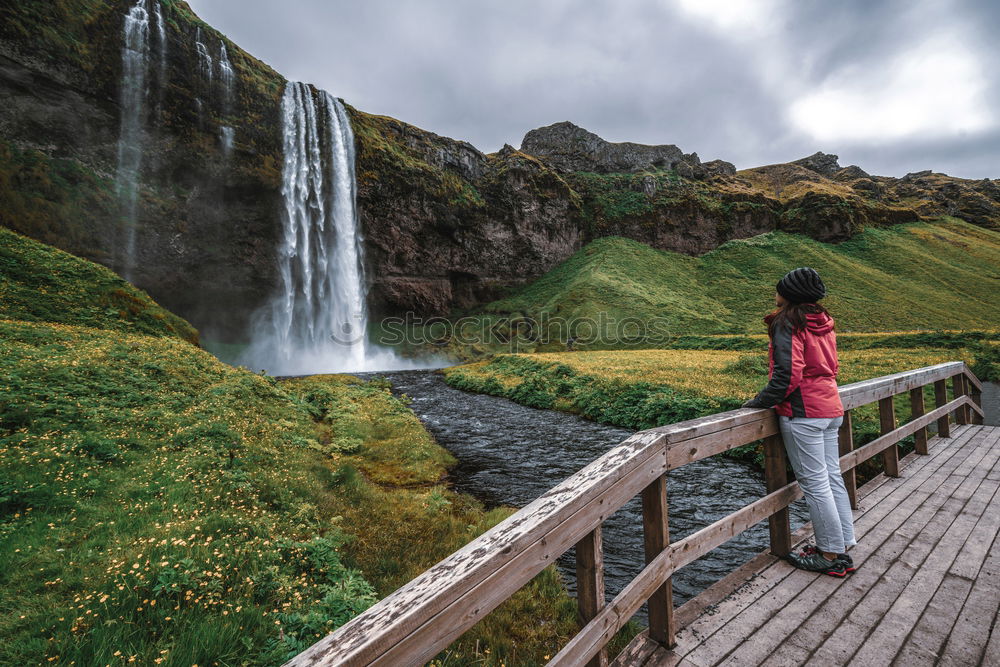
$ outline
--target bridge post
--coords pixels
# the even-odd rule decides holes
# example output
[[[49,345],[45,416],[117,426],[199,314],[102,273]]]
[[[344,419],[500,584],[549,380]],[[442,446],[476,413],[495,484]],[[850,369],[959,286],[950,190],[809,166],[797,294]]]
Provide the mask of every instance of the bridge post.
[[[879,400],[880,431],[884,435],[896,429],[896,420],[894,410],[894,396],[889,396]],[[898,444],[892,444],[885,449],[882,454],[885,475],[888,477],[899,477],[898,460],[899,449]]]
[[[845,410],[843,423],[838,432],[839,453],[841,457],[849,453],[853,450],[853,431],[852,414],[851,410]],[[853,467],[843,473],[844,484],[847,491],[852,509],[858,509],[857,501],[856,482],[856,475],[855,468]]]
[[[918,387],[910,390],[911,408],[911,419],[917,419],[925,413],[923,387]],[[927,432],[926,427],[922,427],[914,433],[915,449],[918,455],[928,455]]]
[[[963,372],[952,377],[953,394],[956,399],[966,394],[967,383]],[[969,416],[967,406],[963,405],[955,410],[955,414],[956,424],[964,425],[969,423]]]
[[[661,474],[657,479],[646,487],[641,494],[643,517],[644,543],[645,561],[647,565],[669,545],[668,509],[666,491],[666,478]],[[675,646],[672,593],[672,578],[667,578],[666,582],[655,591],[648,601],[649,638],[668,648]]]
[[[595,529],[582,538],[576,545],[576,566],[578,609],[584,625],[595,617],[606,604],[603,562],[602,531],[600,524]],[[608,657],[606,648],[602,648],[596,656],[586,663],[587,667],[608,667]]]
[[[786,455],[781,434],[774,434],[764,439],[765,475],[766,491],[771,493],[785,486],[788,482],[786,463]],[[791,550],[791,535],[788,510],[786,506],[772,514],[768,519],[770,536],[771,553],[780,557],[788,555]]]
[[[935,391],[935,403],[936,407],[940,407],[944,405],[948,402],[946,380],[942,379],[934,382]],[[946,414],[937,420],[938,430],[939,437],[945,438],[950,437],[950,432],[949,415]]]
[[[975,383],[970,381],[967,378],[966,383],[969,389],[969,394],[975,404],[982,410],[982,405],[981,390]],[[983,425],[983,416],[974,410],[970,410],[971,416],[971,423],[978,425]]]

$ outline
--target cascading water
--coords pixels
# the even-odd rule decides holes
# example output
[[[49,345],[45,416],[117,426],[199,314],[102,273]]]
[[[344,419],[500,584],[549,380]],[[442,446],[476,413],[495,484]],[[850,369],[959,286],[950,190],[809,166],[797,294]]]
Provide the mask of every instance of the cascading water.
[[[196,41],[195,46],[199,61],[199,68],[210,84],[213,79],[213,60],[206,45],[202,41],[201,27],[196,28]]]
[[[227,50],[224,42],[220,41],[218,62],[219,66],[219,79],[222,86],[222,113],[227,116],[231,110],[235,73],[229,60]],[[228,161],[233,148],[235,131],[232,126],[220,126],[220,141],[224,160]]]
[[[165,86],[166,76],[167,54],[166,29],[160,5],[159,0],[151,0],[154,14],[157,31],[159,54],[159,85],[161,90]]]
[[[232,92],[234,77],[234,72],[229,60],[225,43],[220,41],[219,60],[220,79],[223,89],[223,109],[224,113],[228,113],[230,109],[232,98]]]
[[[322,90],[314,96],[309,85],[289,82],[281,103],[284,159],[282,177],[283,231],[278,250],[279,287],[273,301],[256,318],[251,344],[240,363],[278,375],[412,368],[417,365],[396,357],[392,351],[367,342],[367,312],[362,243],[356,206],[354,137],[347,114],[341,102]]]
[[[223,159],[228,161],[228,160],[231,155],[234,143],[235,135],[235,129],[229,126],[220,126],[220,140],[222,151]]]
[[[136,233],[139,186],[145,129],[144,122],[147,93],[147,79],[149,59],[149,13],[147,9],[147,0],[138,0],[125,16],[123,28],[122,77],[120,96],[121,116],[117,155],[117,186],[122,205],[125,234],[124,248],[118,248],[124,256],[117,258],[117,267],[124,279],[131,280],[135,261]]]

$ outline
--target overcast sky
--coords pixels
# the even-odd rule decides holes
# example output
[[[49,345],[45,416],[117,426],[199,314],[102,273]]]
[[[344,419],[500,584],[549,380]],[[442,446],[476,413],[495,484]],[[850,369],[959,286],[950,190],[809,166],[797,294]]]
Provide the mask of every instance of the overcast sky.
[[[821,150],[839,155],[841,165],[857,164],[871,173],[899,176],[926,168],[968,178],[1000,177],[1000,2],[993,0],[814,0],[187,0],[202,18],[290,79],[311,82],[365,111],[389,115],[442,135],[465,140],[488,153],[508,142],[517,148],[527,130],[567,119],[611,141],[674,144],[707,160],[721,157],[741,168],[792,160]]]

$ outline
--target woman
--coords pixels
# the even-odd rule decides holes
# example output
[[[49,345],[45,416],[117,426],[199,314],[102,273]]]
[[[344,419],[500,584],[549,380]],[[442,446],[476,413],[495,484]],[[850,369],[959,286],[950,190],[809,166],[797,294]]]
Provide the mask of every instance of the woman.
[[[839,577],[854,571],[852,559],[846,554],[847,548],[855,544],[851,507],[839,466],[838,428],[842,425],[844,412],[836,382],[838,363],[833,318],[817,302],[826,295],[826,289],[817,272],[810,268],[797,268],[784,276],[777,284],[775,300],[777,309],[764,318],[770,338],[769,351],[770,380],[755,397],[743,405],[749,408],[774,408],[790,463],[805,496],[815,534],[816,544],[788,558],[796,567]]]

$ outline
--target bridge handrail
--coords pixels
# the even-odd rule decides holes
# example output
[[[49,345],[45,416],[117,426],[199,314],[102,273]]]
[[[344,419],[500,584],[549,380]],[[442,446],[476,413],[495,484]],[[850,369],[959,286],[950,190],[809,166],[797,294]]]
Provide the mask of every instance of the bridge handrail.
[[[765,518],[769,518],[772,554],[785,555],[791,549],[787,506],[803,495],[796,482],[787,483],[784,452],[774,410],[739,409],[637,432],[611,450],[285,664],[297,667],[321,665],[419,665],[427,662],[572,547],[576,546],[579,607],[584,626],[548,664],[606,664],[605,645],[645,602],[649,602],[649,638],[666,646],[672,645],[674,634],[670,574]],[[842,386],[839,390],[846,414],[841,433],[841,466],[854,505],[854,467],[873,456],[882,454],[886,475],[898,476],[898,448],[892,445],[914,434],[917,452],[927,454],[927,426],[936,421],[940,437],[949,437],[949,413],[960,424],[982,421],[981,385],[963,361],[948,362]],[[673,544],[668,540],[665,472],[687,464],[763,438],[767,495]],[[600,523],[637,495],[642,496],[646,568],[610,602],[605,603]],[[882,436],[858,449],[853,449],[851,409],[878,401]],[[913,419],[897,429],[893,407],[893,396],[910,392]],[[935,410],[923,412],[923,388],[931,383],[935,390]],[[947,401],[947,379],[952,381],[954,400]]]

